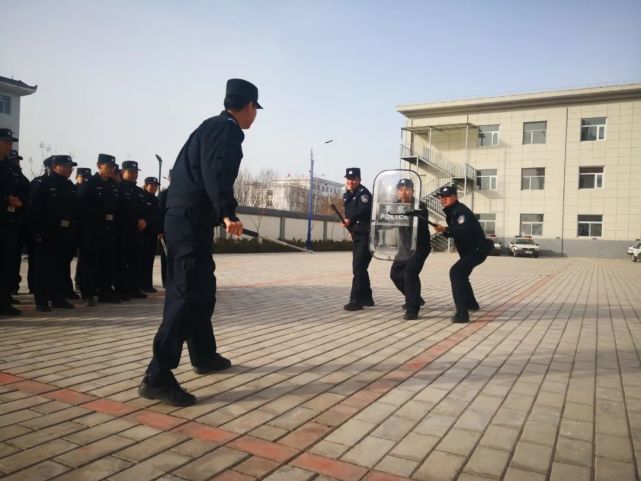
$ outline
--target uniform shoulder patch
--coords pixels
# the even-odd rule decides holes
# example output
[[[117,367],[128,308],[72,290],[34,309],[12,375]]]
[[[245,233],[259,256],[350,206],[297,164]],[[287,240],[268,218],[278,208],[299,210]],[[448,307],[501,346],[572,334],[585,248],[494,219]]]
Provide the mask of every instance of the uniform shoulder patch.
[[[361,197],[361,201],[364,203],[368,203],[369,201],[369,196],[367,195],[362,195]]]
[[[463,224],[465,221],[465,217],[464,215],[460,215],[457,219],[457,223],[459,224]]]

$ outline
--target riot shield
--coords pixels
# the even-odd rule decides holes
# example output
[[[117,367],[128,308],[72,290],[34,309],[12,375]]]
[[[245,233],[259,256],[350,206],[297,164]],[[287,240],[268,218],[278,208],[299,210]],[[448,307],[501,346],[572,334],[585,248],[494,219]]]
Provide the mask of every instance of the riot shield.
[[[417,237],[419,204],[421,196],[421,178],[415,171],[399,169],[382,171],[376,177],[374,182],[370,242],[370,250],[375,258],[383,260],[407,260],[415,253]]]

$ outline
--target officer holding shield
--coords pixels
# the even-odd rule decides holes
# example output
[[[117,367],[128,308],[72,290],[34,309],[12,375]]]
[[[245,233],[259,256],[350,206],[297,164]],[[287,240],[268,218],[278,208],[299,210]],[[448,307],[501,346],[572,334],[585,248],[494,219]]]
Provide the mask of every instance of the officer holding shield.
[[[458,201],[457,190],[455,186],[443,186],[436,194],[440,199],[446,218],[447,226],[435,225],[435,230],[442,233],[447,237],[453,238],[460,257],[450,270],[450,277],[454,301],[456,308],[456,314],[450,319],[456,323],[462,323],[470,321],[468,311],[474,311],[479,309],[479,305],[474,295],[469,279],[474,268],[484,262],[493,247],[493,243],[489,243],[481,226],[473,212],[466,206]]]
[[[419,308],[426,303],[421,296],[421,284],[419,275],[431,250],[430,237],[427,221],[428,214],[426,204],[420,201],[418,210],[414,211],[418,218],[418,225],[416,235],[416,246],[413,250],[412,241],[412,224],[398,228],[399,242],[399,251],[395,258],[390,271],[390,278],[398,289],[405,297],[405,303],[403,307],[406,311],[403,319],[414,320],[418,318]],[[412,206],[415,204],[414,191],[414,182],[409,178],[401,178],[397,184],[398,202]]]
[[[353,267],[353,279],[349,303],[344,306],[344,310],[353,311],[363,309],[363,306],[373,306],[374,302],[367,269],[372,258],[369,248],[370,222],[372,207],[372,196],[368,189],[361,185],[361,175],[360,168],[346,168],[346,191],[343,196],[345,215],[343,226],[350,231],[352,237]]]

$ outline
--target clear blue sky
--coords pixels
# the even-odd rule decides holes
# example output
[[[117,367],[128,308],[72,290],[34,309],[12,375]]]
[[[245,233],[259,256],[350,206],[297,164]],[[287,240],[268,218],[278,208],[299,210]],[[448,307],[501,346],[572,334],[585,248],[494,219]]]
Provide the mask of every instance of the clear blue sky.
[[[170,166],[190,132],[203,120],[221,111],[225,82],[230,77],[243,77],[257,84],[264,109],[246,135],[244,165],[256,174],[264,166],[283,174],[305,174],[309,167],[309,148],[331,138],[335,142],[317,149],[317,173],[341,182],[345,167],[360,166],[369,185],[378,171],[397,166],[403,117],[394,108],[401,103],[641,81],[641,1],[461,1],[358,1],[340,0],[138,1],[84,2],[72,0],[10,2],[2,0],[3,24],[0,46],[0,74],[38,85],[37,93],[22,100],[20,148],[26,159],[41,160],[40,142],[50,145],[55,153],[72,153],[80,165],[94,168],[98,152],[113,153],[120,162],[129,158],[141,162],[144,176],[157,174],[156,152]]]

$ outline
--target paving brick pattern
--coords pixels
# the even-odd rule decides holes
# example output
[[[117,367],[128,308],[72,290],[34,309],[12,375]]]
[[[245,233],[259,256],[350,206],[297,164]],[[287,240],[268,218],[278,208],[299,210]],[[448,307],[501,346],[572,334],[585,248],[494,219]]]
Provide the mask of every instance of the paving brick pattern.
[[[416,322],[402,320],[402,298],[388,279],[390,263],[374,261],[370,269],[376,306],[352,314],[343,310],[351,281],[351,259],[348,253],[313,254],[217,255],[219,289],[214,324],[220,352],[234,360],[231,371],[203,377],[192,372],[186,349],[176,377],[200,400],[194,407],[175,408],[137,397],[136,389],[147,363],[162,308],[162,291],[145,300],[41,315],[23,295],[25,314],[19,318],[0,318],[0,479],[7,480],[268,481],[547,480],[639,480],[641,460],[641,266],[624,260],[491,258],[474,272],[472,281],[482,308],[468,324],[453,324],[448,269],[457,257],[442,253],[431,255],[421,276],[427,305]]]

